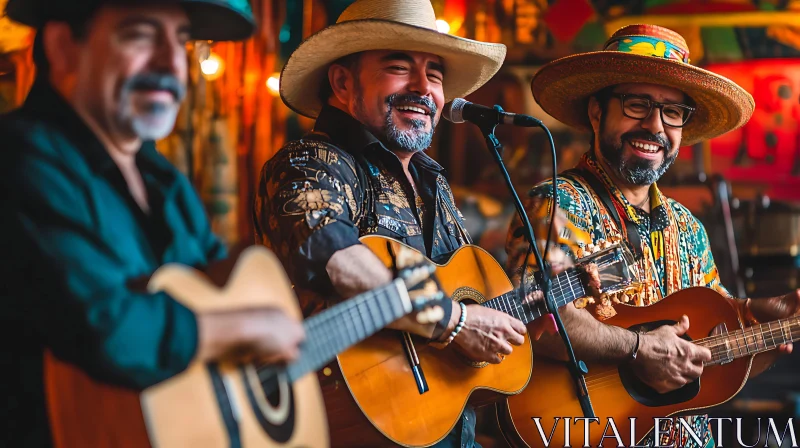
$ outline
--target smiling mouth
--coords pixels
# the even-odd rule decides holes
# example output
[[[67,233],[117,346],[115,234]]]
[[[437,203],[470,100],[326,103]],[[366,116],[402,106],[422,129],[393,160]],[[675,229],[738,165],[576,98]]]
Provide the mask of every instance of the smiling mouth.
[[[426,108],[418,106],[410,105],[399,105],[394,107],[399,111],[417,113],[422,115],[429,116],[430,112]]]
[[[629,144],[641,152],[654,154],[663,148],[659,145],[650,143],[646,143],[639,141],[629,141]]]

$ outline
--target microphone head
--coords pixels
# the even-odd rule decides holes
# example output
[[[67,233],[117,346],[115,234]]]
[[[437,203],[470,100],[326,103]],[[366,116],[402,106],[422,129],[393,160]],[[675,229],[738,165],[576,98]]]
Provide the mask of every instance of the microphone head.
[[[445,119],[453,123],[461,123],[465,122],[463,115],[463,111],[465,106],[471,103],[462,98],[454,98],[450,103],[446,104],[443,110],[442,115]]]

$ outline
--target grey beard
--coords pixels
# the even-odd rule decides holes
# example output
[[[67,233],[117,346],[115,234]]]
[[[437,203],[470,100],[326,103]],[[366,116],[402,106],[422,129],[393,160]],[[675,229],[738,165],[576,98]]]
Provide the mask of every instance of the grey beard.
[[[611,169],[616,171],[620,178],[632,185],[647,186],[657,182],[676,160],[679,150],[671,155],[667,155],[660,165],[654,168],[650,161],[636,157],[622,159],[622,145],[616,146],[610,145],[605,142],[601,141],[600,148],[601,155],[605,158],[608,165]]]
[[[160,103],[152,103],[138,106],[133,104],[129,94],[123,93],[121,100],[121,107],[117,113],[116,119],[118,123],[127,128],[137,137],[143,140],[159,140],[168,136],[173,130],[179,110],[176,105],[168,105]]]
[[[423,151],[431,145],[436,123],[433,121],[437,111],[436,104],[428,98],[418,97],[414,95],[405,95],[393,94],[386,97],[387,110],[382,128],[369,130],[391,150],[400,150],[413,153]],[[430,131],[424,131],[426,123],[422,120],[416,119],[410,120],[411,129],[404,131],[399,128],[392,118],[392,112],[396,101],[400,98],[407,99],[408,96],[413,96],[412,102],[423,104],[429,108],[432,126]],[[366,113],[364,105],[363,92],[360,83],[356,82],[354,87],[357,97],[355,113],[360,117],[365,117]],[[368,121],[362,118],[362,124]]]
[[[409,152],[416,152],[423,151],[430,147],[434,132],[432,128],[430,131],[424,131],[426,124],[423,120],[415,119],[410,120],[411,129],[404,131],[397,127],[392,117],[392,107],[390,106],[387,113],[384,128],[385,142],[390,149],[403,150]]]

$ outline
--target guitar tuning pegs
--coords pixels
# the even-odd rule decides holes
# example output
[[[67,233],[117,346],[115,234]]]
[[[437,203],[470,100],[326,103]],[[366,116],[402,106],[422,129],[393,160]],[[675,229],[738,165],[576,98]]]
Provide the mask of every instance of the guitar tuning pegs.
[[[421,264],[412,268],[403,269],[399,274],[399,278],[400,276],[409,288],[417,285],[431,276],[435,272],[436,266],[431,264]]]
[[[587,256],[588,255],[586,251],[583,247],[578,247],[575,251],[575,255],[578,260],[579,260]]]
[[[416,318],[417,322],[423,325],[438,322],[443,319],[444,315],[444,309],[440,306],[435,306],[426,309],[417,313]]]

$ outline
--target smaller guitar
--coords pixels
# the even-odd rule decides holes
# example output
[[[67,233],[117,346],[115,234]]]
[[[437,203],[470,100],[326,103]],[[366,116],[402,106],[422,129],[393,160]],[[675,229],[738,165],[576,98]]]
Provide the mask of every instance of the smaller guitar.
[[[441,307],[428,307],[444,296],[430,279],[433,268],[427,264],[400,270],[398,279],[385,286],[363,294],[306,319],[303,323],[306,336],[297,361],[285,367],[222,362],[210,364],[194,362],[183,372],[140,393],[94,381],[79,369],[56,358],[48,352],[45,356],[45,384],[52,434],[57,448],[110,447],[245,447],[328,447],[328,432],[319,385],[314,373],[347,347],[370,336],[388,324],[416,310],[433,320],[441,319]],[[225,287],[221,290],[198,271],[182,265],[166,265],[155,272],[147,285],[151,291],[165,291],[192,310],[201,311],[243,309],[272,306],[298,320],[302,317],[289,281],[277,257],[265,248],[254,246],[244,251],[238,260]],[[430,311],[438,308],[440,316]]]
[[[346,387],[324,388],[333,445],[345,447],[374,447],[398,444],[405,446],[429,446],[443,439],[457,423],[467,403],[478,405],[491,403],[505,396],[519,393],[529,382],[533,360],[529,337],[499,364],[473,363],[459,353],[453,344],[441,350],[430,346],[403,332],[386,330],[381,332],[343,352],[337,358]],[[436,276],[443,290],[455,300],[478,304],[510,314],[527,324],[548,313],[544,303],[524,304],[522,298],[527,293],[513,287],[505,272],[489,253],[476,246],[461,246],[444,265],[438,265]],[[631,279],[628,268],[629,255],[622,247],[611,247],[578,261],[578,267],[591,263],[597,266],[602,285],[601,294],[626,287]],[[552,279],[552,291],[556,304],[560,307],[586,296],[581,269],[571,268]],[[360,240],[388,265],[398,250],[415,250],[396,241],[378,236],[365,236]]]
[[[547,446],[584,446],[585,440],[592,446],[616,447],[618,443],[609,428],[609,438],[602,438],[610,417],[625,445],[639,442],[653,427],[654,419],[689,413],[721,404],[733,398],[746,383],[754,355],[771,350],[784,343],[800,340],[800,316],[746,328],[742,327],[737,311],[728,300],[712,289],[700,286],[679,291],[650,306],[638,307],[621,304],[615,305],[618,314],[604,323],[636,331],[647,331],[678,322],[684,314],[690,318],[690,328],[683,337],[711,350],[713,360],[706,364],[700,378],[672,392],[660,394],[638,379],[628,364],[616,365],[589,362],[586,380],[595,413],[602,421],[589,425],[589,435],[585,434],[583,422],[574,425],[574,418],[583,416],[569,372],[563,363],[539,357],[530,386],[520,394],[509,398],[505,404],[498,405],[498,414],[504,434],[512,446],[542,447]],[[636,417],[637,425],[632,427],[630,419]],[[534,419],[539,418],[541,432]],[[564,421],[571,416],[573,421]]]

